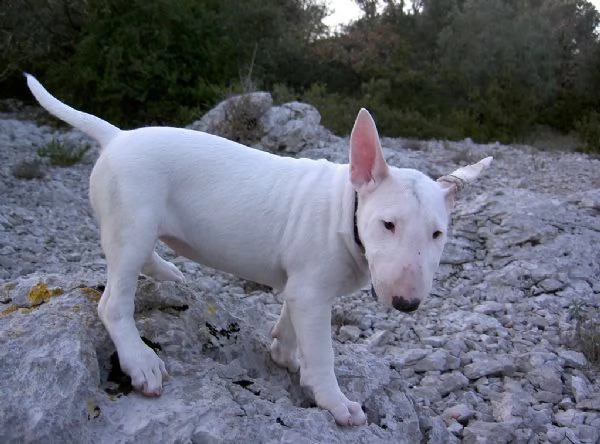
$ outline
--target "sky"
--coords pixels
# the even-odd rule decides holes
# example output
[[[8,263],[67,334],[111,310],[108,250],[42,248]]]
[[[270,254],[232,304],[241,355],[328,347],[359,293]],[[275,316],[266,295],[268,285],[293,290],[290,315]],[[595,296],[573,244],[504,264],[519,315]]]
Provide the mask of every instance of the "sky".
[[[345,24],[360,17],[361,11],[353,0],[328,0],[329,8],[334,11],[330,16],[325,19],[325,23],[332,28],[334,28],[340,24]],[[600,12],[600,0],[587,0],[590,1]]]
[[[361,13],[360,9],[353,0],[328,0],[329,9],[333,11],[331,15],[323,21],[330,27],[333,28],[340,24],[345,24],[360,17]],[[600,2],[600,0],[596,1]]]

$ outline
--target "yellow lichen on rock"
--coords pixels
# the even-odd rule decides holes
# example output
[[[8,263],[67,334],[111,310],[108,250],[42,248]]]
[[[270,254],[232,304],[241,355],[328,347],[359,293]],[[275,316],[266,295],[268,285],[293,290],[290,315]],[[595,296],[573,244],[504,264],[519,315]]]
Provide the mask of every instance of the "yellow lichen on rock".
[[[4,310],[0,311],[0,317],[7,316],[14,312],[18,310],[19,307],[17,305],[13,304],[9,304]]]
[[[59,288],[50,289],[46,284],[40,281],[35,285],[31,288],[27,296],[27,300],[33,305],[31,306],[36,306],[48,301],[50,297],[63,294],[63,290]]]
[[[103,294],[101,292],[94,288],[88,287],[81,287],[80,290],[88,299],[94,302],[98,302]]]

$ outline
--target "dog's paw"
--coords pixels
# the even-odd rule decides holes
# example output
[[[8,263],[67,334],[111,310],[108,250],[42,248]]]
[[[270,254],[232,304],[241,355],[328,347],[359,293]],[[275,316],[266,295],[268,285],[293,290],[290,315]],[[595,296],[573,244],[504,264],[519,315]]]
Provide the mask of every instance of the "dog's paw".
[[[119,357],[122,370],[131,377],[131,385],[146,396],[160,396],[162,392],[162,380],[169,377],[168,373],[166,370],[164,362],[158,357],[154,351],[144,344],[143,347],[139,347],[135,352],[123,357]]]
[[[296,350],[289,350],[282,346],[281,342],[277,339],[273,339],[270,349],[271,356],[274,362],[280,366],[288,369],[290,372],[295,373],[300,369],[300,362]]]
[[[153,253],[152,259],[142,268],[142,273],[157,281],[171,281],[185,283],[185,278],[182,272],[173,264],[163,259],[157,254]]]
[[[367,418],[359,403],[347,400],[343,403],[342,403],[330,410],[337,424],[344,426],[359,426],[367,424]]]
[[[181,283],[185,283],[187,281],[186,280],[182,272],[173,264],[169,263],[170,266],[172,267],[171,272],[171,279],[169,279],[169,280]]]
[[[328,402],[320,402],[317,400],[319,407],[329,410],[338,425],[345,426],[360,426],[367,423],[367,418],[359,403],[348,400],[341,392],[337,400]]]

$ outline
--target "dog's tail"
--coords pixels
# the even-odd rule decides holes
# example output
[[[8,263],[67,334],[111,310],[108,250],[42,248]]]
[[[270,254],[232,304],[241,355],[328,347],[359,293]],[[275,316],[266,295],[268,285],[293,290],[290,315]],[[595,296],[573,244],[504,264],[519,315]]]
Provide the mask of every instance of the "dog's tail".
[[[42,107],[55,116],[87,134],[99,142],[102,147],[106,146],[121,130],[115,126],[95,116],[77,110],[63,103],[50,94],[39,82],[36,78],[25,72],[28,86],[34,96]]]

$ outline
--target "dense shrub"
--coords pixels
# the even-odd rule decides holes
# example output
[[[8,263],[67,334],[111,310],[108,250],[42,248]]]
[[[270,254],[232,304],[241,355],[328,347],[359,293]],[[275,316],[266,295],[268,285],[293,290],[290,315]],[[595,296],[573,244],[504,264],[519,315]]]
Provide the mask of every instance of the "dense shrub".
[[[324,7],[309,0],[249,0],[242,2],[231,0],[86,0],[30,0],[12,0],[15,6],[0,13],[0,24],[8,30],[0,44],[0,61],[7,62],[5,80],[0,86],[0,94],[7,95],[3,88],[23,83],[18,71],[25,70],[34,72],[60,97],[79,107],[122,125],[177,122],[211,106],[225,95],[247,72],[251,63],[256,81],[262,84],[271,84],[283,76],[290,81],[289,73],[304,61],[309,42],[321,32]]]
[[[348,134],[359,107],[367,107],[375,116],[382,135],[421,138],[472,138],[478,141],[519,141],[540,124],[567,133],[577,128],[589,150],[597,150],[596,110],[600,110],[600,14],[588,0],[535,1],[496,0],[360,1],[365,15],[335,34],[324,34],[325,0],[70,0],[5,0],[0,13],[0,96],[30,97],[19,71],[26,70],[38,75],[59,98],[124,126],[158,123],[186,124],[233,91],[244,90],[248,78],[257,89],[274,90],[275,97],[300,99],[313,104],[321,111],[324,125],[339,134]]]
[[[595,111],[591,111],[581,119],[575,123],[575,129],[584,145],[584,150],[590,152],[600,153],[600,113]]]

